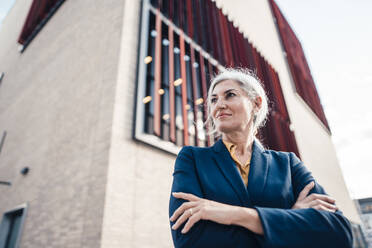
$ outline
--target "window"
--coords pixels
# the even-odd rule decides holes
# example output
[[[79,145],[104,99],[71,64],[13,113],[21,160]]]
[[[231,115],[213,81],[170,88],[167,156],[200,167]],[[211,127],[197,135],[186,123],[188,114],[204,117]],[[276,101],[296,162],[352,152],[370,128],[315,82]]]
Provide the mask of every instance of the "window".
[[[5,140],[7,133],[8,132],[4,131],[2,137],[0,141],[0,155],[2,150],[2,149],[5,142]]]
[[[27,205],[23,205],[21,206],[16,208],[12,210],[5,213],[4,213],[0,227],[0,248],[15,248],[19,247],[19,244],[26,213],[27,207]]]
[[[65,0],[33,0],[32,4],[23,27],[20,35],[18,41],[22,46],[21,52],[23,51],[31,41],[37,34],[57,10],[64,1]]]
[[[368,247],[368,245],[362,230],[360,225],[355,223],[351,222],[352,231],[353,239],[353,248],[361,248]]]
[[[270,0],[273,12],[276,19],[283,46],[286,53],[286,55],[294,83],[296,91],[312,110],[316,114],[319,119],[330,132],[330,129],[321,104],[310,70],[308,65],[300,42],[293,31],[281,12],[279,8],[274,1],[275,0]]]
[[[261,139],[268,147],[298,153],[294,136],[290,129],[290,122],[277,72],[239,30],[216,6],[214,2],[207,0],[196,0],[178,1],[166,0],[160,1],[143,1],[139,58],[137,98],[135,130],[134,135],[135,139],[151,144],[176,154],[180,147],[186,145],[211,146],[216,138],[208,136],[208,127],[202,126],[207,117],[206,98],[211,76],[226,67],[234,66],[247,67],[255,71],[263,82],[270,101],[271,112],[267,126],[260,133]]]
[[[0,87],[2,82],[2,81],[4,77],[4,73],[3,71],[0,75]]]

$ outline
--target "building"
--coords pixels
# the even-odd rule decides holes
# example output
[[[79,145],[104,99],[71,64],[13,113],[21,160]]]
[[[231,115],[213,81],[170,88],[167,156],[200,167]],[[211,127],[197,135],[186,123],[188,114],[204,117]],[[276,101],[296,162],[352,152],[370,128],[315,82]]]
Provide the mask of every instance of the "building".
[[[357,208],[360,215],[362,221],[362,225],[364,233],[364,235],[369,246],[370,247],[372,247],[372,199],[371,197],[369,198],[365,198],[356,200]]]
[[[225,1],[195,0],[173,1],[83,0],[17,0],[3,23],[0,33],[0,105],[0,196],[0,212],[3,216],[0,232],[0,248],[4,243],[30,247],[172,247],[168,218],[168,203],[175,155],[182,145],[208,146],[214,142],[214,138],[208,136],[202,124],[206,117],[204,103],[210,75],[226,66],[244,66],[255,70],[264,83],[271,102],[271,112],[267,125],[260,134],[264,144],[270,148],[295,152],[305,163],[317,179],[335,199],[345,215],[357,226],[361,222],[346,188],[331,139],[331,133],[300,43],[273,0],[244,0]]]

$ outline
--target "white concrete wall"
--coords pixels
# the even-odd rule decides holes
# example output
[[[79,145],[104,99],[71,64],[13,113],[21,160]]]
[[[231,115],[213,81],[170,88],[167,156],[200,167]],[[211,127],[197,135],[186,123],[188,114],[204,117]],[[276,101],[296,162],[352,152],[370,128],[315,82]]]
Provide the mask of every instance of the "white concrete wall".
[[[333,144],[329,133],[311,110],[295,91],[289,68],[281,46],[279,33],[276,28],[271,10],[269,1],[253,0],[216,0],[218,6],[221,6],[224,12],[228,14],[239,26],[252,43],[275,69],[279,74],[281,84],[291,121],[294,127],[294,132],[301,157],[308,168],[312,171],[314,176],[324,187],[328,193],[335,198],[339,207],[349,219],[360,224],[360,219],[346,187]]]

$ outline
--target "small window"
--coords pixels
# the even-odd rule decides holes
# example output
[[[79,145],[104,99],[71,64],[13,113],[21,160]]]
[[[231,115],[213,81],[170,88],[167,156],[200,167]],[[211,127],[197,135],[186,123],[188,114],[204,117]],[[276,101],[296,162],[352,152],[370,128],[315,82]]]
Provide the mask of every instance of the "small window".
[[[3,216],[0,227],[0,248],[15,248],[19,247],[19,244],[25,217],[27,208],[27,205],[23,205],[14,209],[4,213]]]
[[[3,71],[0,75],[0,86],[1,84],[1,83],[4,77],[4,74]]]
[[[4,131],[0,141],[0,155],[2,150],[2,149],[5,142],[5,140],[7,133],[8,132]]]
[[[38,33],[48,21],[61,5],[65,0],[33,0],[32,4],[26,19],[20,35],[18,41],[21,46],[21,51],[23,51],[31,41]]]
[[[368,247],[368,246],[367,242],[360,225],[352,222],[351,223],[353,238],[353,248],[361,248]]]

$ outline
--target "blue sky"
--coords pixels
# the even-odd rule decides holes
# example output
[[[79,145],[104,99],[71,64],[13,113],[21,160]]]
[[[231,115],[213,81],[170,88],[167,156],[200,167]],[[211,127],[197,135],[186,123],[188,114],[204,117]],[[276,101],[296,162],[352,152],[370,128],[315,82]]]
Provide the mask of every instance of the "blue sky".
[[[14,4],[15,0],[1,0],[0,3],[0,28],[1,26],[2,20],[3,20],[8,12],[12,6]]]
[[[371,13],[372,7],[372,0],[313,0],[309,1],[289,0],[275,0],[278,4],[300,40],[304,49],[332,131],[332,137],[349,192],[353,198],[372,197],[372,161],[371,157],[372,141],[372,41],[372,17]],[[0,24],[13,4],[16,0],[0,0]]]

